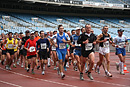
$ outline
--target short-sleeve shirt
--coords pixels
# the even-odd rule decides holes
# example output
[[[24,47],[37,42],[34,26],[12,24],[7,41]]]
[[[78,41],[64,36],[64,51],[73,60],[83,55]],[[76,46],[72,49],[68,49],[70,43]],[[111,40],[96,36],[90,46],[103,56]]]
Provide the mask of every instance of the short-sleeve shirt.
[[[27,48],[31,50],[29,51],[31,52],[27,51],[27,56],[36,55],[36,40],[34,39],[35,40],[28,39],[25,44],[25,45],[23,46]]]

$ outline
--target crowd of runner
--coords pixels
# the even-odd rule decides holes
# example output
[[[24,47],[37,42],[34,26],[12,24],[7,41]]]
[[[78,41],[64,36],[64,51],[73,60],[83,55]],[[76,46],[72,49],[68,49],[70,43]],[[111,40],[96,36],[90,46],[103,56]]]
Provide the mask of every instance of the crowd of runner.
[[[90,80],[94,80],[91,73],[94,69],[96,73],[100,74],[100,68],[102,64],[106,76],[111,77],[113,76],[110,72],[110,43],[116,50],[116,54],[119,58],[120,63],[115,63],[118,71],[120,66],[120,74],[122,75],[126,74],[124,72],[125,57],[126,53],[125,48],[128,43],[126,36],[123,35],[124,30],[120,29],[117,31],[118,35],[118,36],[113,39],[112,38],[110,34],[108,34],[108,26],[103,26],[102,31],[102,33],[97,36],[96,36],[91,28],[91,24],[86,24],[84,28],[80,28],[78,27],[75,29],[71,31],[66,31],[62,25],[58,25],[58,31],[54,30],[55,31],[40,31],[30,32],[28,29],[25,33],[25,36],[22,32],[18,33],[17,32],[13,34],[14,33],[10,32],[7,34],[2,33],[0,36],[0,61],[3,66],[5,66],[5,69],[10,70],[17,67],[18,66],[24,67],[27,72],[32,72],[30,73],[35,74],[35,65],[37,69],[41,69],[41,74],[45,76],[45,67],[53,67],[55,71],[56,69],[59,76],[60,74],[62,79],[65,77],[64,71],[67,71],[67,67],[68,69],[70,65],[73,65],[73,69],[80,72],[79,73],[80,80],[84,80],[83,75],[83,73],[88,73],[87,74],[88,78],[90,78]],[[94,48],[97,43],[99,46],[99,60],[96,64],[95,62],[95,53]],[[85,68],[85,72],[84,71]]]

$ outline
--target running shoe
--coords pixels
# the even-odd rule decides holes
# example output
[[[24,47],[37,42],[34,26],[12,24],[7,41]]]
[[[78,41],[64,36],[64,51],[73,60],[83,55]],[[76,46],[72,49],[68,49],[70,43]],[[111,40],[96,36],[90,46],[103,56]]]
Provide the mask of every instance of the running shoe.
[[[40,67],[41,66],[37,66],[37,71]]]
[[[7,66],[6,64],[5,69],[8,70],[9,68],[8,64]]]
[[[42,71],[42,75],[46,74],[44,73],[46,72]]]
[[[57,69],[55,65],[54,68],[55,71]]]
[[[69,63],[67,61],[66,68],[69,68]]]
[[[108,77],[112,77],[112,75],[109,71],[108,73]]]
[[[85,73],[88,73],[88,70],[86,68]]]
[[[22,69],[24,67],[22,62],[21,67]]]
[[[100,74],[100,68],[97,68],[97,73]]]
[[[121,75],[125,75],[125,73],[124,72],[120,72]]]
[[[80,80],[84,80],[83,75],[83,73],[80,73]]]
[[[90,77],[90,80],[93,80],[93,78],[90,71],[89,73],[88,71],[88,75],[87,75],[89,79]]]
[[[30,68],[25,69],[27,70],[28,73],[30,69]]]
[[[13,67],[16,68],[16,66],[17,65],[13,64]]]
[[[65,74],[61,74],[61,75],[62,80],[65,76]]]
[[[12,70],[10,66],[9,66],[8,70]]]
[[[64,67],[64,71],[67,71],[67,69],[65,65]]]
[[[19,65],[19,59],[17,62],[17,65]]]
[[[46,67],[50,67],[50,63],[49,65]]]
[[[76,71],[78,71],[78,67],[76,65],[75,70]]]
[[[112,74],[108,72],[105,72],[106,76],[111,77],[112,77]]]
[[[34,70],[32,70],[32,74],[35,74]]]

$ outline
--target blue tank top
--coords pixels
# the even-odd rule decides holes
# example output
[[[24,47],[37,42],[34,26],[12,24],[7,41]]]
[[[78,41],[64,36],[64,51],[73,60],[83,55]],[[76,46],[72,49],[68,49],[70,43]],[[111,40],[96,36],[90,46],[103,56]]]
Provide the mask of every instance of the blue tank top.
[[[62,36],[59,35],[59,33],[57,33],[57,40],[58,48],[55,49],[57,50],[66,51],[67,50],[67,46],[65,45],[68,43],[65,43],[61,40],[64,38],[67,42],[67,39],[65,35],[65,34],[64,32]]]

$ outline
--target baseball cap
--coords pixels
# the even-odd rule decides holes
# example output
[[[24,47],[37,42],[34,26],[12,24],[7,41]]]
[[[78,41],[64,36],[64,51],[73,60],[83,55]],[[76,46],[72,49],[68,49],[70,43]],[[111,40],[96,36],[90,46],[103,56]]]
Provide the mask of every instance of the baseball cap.
[[[23,32],[18,33],[21,34],[23,34]]]
[[[34,34],[33,30],[30,34]]]
[[[30,33],[30,31],[28,30],[26,30],[25,33]]]
[[[80,27],[76,27],[75,31],[76,30],[80,30]]]
[[[125,32],[123,31],[125,30],[121,29],[116,30],[119,32],[120,31],[121,32]]]

